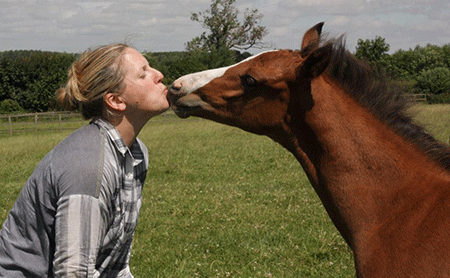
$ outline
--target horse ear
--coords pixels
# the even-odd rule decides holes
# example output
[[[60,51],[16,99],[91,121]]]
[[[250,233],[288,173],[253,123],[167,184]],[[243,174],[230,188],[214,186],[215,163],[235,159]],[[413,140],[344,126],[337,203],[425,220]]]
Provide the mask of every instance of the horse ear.
[[[306,57],[312,50],[318,47],[320,41],[320,37],[324,23],[325,22],[320,22],[311,28],[304,34],[301,47],[301,53],[302,57]]]
[[[312,79],[317,77],[323,73],[331,62],[331,58],[333,49],[333,44],[328,44],[315,50],[310,54],[307,57],[301,64],[297,70],[297,78],[303,78]]]

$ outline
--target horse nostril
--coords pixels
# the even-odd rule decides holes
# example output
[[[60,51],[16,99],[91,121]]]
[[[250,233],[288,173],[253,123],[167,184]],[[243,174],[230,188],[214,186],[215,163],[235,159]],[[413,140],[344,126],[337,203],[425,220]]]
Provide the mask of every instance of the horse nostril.
[[[180,90],[183,84],[181,80],[175,80],[172,85],[171,87],[174,89],[179,90]]]
[[[174,93],[176,93],[180,91],[180,88],[175,86],[176,85],[172,84],[169,86],[169,92]]]

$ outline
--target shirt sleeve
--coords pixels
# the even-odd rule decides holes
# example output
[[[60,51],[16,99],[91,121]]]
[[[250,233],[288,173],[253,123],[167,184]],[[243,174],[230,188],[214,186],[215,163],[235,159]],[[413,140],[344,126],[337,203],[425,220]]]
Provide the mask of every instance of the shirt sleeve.
[[[79,194],[81,195],[71,195],[61,198],[58,202],[58,208],[56,213],[55,226],[55,253],[53,263],[54,273],[56,277],[97,277],[95,266],[98,253],[101,241],[105,234],[107,219],[105,219],[107,214],[107,208],[99,199],[92,196]]]
[[[131,272],[128,264],[126,267],[126,268],[119,272],[118,276],[116,277],[121,278],[134,278],[134,277]]]

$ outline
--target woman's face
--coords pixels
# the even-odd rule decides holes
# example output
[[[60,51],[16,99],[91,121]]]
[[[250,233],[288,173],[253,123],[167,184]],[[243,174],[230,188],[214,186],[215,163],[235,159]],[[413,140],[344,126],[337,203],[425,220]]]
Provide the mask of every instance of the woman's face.
[[[124,81],[125,87],[124,91],[121,96],[127,106],[126,111],[130,116],[139,117],[144,120],[162,113],[168,109],[170,105],[166,97],[167,95],[167,91],[166,86],[162,83],[163,77],[162,73],[155,69],[151,68],[146,58],[133,48],[127,48],[123,55],[122,61],[126,74]]]

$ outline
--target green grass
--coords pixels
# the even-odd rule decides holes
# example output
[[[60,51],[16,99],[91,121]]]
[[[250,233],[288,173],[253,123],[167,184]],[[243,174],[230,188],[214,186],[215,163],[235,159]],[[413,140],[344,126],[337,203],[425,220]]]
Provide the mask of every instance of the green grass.
[[[131,264],[134,277],[355,277],[352,254],[329,219],[300,166],[291,154],[269,139],[205,120],[188,119],[162,122],[157,120],[150,121],[142,131],[140,137],[148,146],[150,154],[150,165],[144,191],[144,198],[139,223],[134,242]],[[44,133],[40,132],[23,133],[0,138],[0,216],[3,221],[26,180],[42,157],[71,132],[69,131]],[[446,105],[414,106],[418,121],[423,124],[440,140],[447,141],[450,134],[450,106]]]
[[[439,140],[448,144],[450,136],[450,105],[442,104],[436,104],[434,105],[419,105],[415,106],[411,109],[411,113],[417,121],[420,124],[434,136]]]

